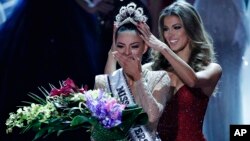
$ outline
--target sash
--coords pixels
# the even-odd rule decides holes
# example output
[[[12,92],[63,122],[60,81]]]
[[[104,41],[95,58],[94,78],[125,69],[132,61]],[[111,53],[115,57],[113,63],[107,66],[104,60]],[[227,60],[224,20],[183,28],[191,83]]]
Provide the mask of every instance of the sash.
[[[128,87],[126,79],[121,68],[110,75],[108,75],[108,78],[107,78],[109,86],[110,91],[113,95],[114,97],[118,97],[121,103],[128,105],[132,105],[136,104],[134,98],[131,93],[130,88]],[[156,140],[151,134],[147,127],[144,125],[136,125],[129,130],[129,137],[130,137],[129,141],[156,141]]]

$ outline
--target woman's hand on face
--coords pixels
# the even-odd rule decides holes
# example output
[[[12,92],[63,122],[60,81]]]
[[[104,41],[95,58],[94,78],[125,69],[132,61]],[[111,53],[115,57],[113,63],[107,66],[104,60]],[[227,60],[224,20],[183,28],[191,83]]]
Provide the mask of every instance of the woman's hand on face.
[[[123,69],[127,76],[131,78],[134,81],[136,81],[140,79],[141,77],[141,73],[142,71],[141,66],[142,68],[141,63],[141,62],[139,58],[138,57],[134,55],[130,57],[124,55],[116,51],[114,51],[113,54],[115,58],[118,62],[119,64]]]
[[[137,26],[138,30],[141,32],[140,37],[144,40],[147,45],[155,50],[160,52],[160,51],[164,49],[164,47],[167,47],[167,45],[155,37],[151,32],[149,26],[145,23],[139,23]]]

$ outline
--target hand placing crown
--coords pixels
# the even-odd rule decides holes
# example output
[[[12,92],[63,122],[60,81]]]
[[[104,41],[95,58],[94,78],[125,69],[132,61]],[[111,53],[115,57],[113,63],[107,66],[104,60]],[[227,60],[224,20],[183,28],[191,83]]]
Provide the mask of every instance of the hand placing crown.
[[[136,8],[136,4],[132,2],[130,3],[126,6],[122,6],[119,11],[119,14],[116,15],[116,19],[115,23],[118,27],[126,23],[130,22],[136,25],[139,22],[146,22],[148,18],[144,15],[143,9],[140,7]]]

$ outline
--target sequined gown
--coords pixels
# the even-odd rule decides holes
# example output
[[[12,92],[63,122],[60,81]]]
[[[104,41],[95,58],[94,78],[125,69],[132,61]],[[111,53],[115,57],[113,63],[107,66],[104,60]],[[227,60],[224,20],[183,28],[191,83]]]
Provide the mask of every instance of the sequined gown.
[[[185,85],[183,85],[176,93],[169,103],[167,105],[161,118],[159,122],[158,129],[159,134],[162,140],[163,141],[205,141],[202,131],[203,122],[208,103],[209,99],[209,98],[198,89],[192,89]]]

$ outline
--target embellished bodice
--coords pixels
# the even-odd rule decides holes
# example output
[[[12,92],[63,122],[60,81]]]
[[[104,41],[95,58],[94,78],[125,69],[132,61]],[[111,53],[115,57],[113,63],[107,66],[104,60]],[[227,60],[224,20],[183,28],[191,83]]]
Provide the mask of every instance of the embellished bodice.
[[[160,136],[163,141],[205,141],[202,131],[203,122],[208,103],[209,99],[200,89],[189,88],[188,86],[184,85],[177,91],[177,92],[167,105],[165,108],[164,112],[159,122],[158,129]]]

